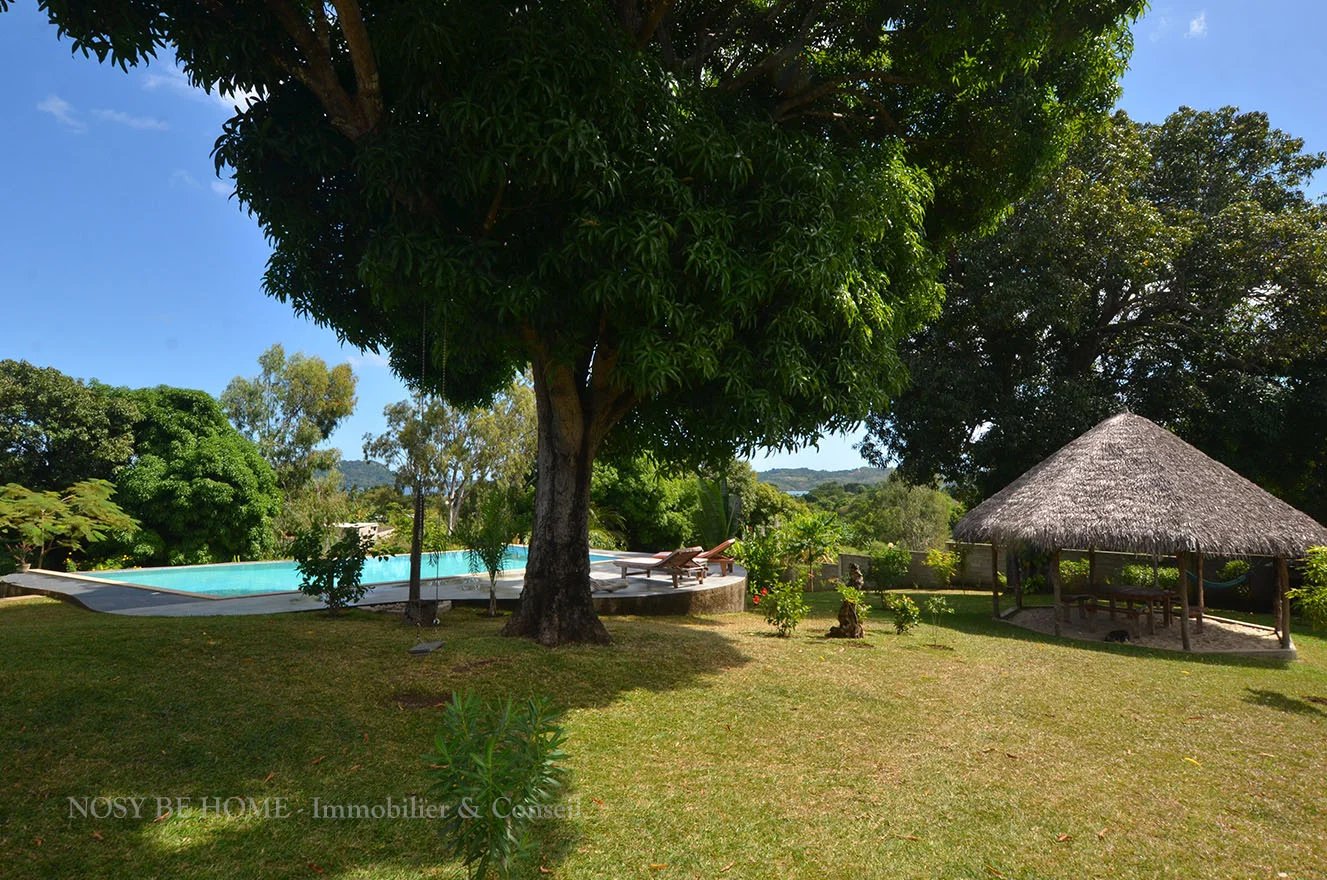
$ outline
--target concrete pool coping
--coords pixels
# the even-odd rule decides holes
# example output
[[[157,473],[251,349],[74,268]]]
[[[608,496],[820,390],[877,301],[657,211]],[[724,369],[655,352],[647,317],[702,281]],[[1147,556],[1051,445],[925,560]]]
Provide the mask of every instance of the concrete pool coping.
[[[326,604],[297,592],[282,592],[215,599],[168,589],[132,585],[66,573],[36,569],[0,577],[0,595],[42,595],[70,602],[92,611],[130,616],[190,617],[268,614],[325,610]],[[673,588],[669,579],[634,575],[623,579],[615,569],[614,560],[603,560],[590,565],[596,611],[605,614],[679,614],[742,611],[745,603],[746,572],[738,567],[728,576],[709,574],[703,585],[692,581]],[[456,576],[423,581],[422,598],[468,603],[488,602],[487,576]],[[358,606],[401,603],[408,599],[409,588],[406,580],[373,585]],[[497,580],[498,601],[509,606],[520,599],[524,568],[505,573]]]

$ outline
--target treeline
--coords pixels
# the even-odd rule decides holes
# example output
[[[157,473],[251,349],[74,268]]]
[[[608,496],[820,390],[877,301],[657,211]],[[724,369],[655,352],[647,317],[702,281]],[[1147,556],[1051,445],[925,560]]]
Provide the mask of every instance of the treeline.
[[[1086,132],[1064,163],[989,236],[968,236],[951,252],[943,277],[947,297],[941,317],[909,340],[902,351],[913,381],[886,411],[873,418],[864,451],[878,464],[895,463],[913,480],[944,479],[970,505],[988,496],[1104,418],[1126,409],[1149,418],[1318,519],[1327,519],[1327,203],[1311,195],[1313,179],[1327,164],[1327,155],[1304,151],[1304,140],[1270,126],[1267,114],[1228,107],[1210,112],[1181,108],[1160,124],[1138,123],[1121,113]]]

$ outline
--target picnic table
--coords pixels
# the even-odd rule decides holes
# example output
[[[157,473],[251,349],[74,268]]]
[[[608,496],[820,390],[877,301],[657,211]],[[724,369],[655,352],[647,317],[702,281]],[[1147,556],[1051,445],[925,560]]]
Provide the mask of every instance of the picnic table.
[[[1159,605],[1162,613],[1163,626],[1170,627],[1173,604],[1178,598],[1178,593],[1166,589],[1132,586],[1120,586],[1101,591],[1100,598],[1108,601],[1107,609],[1113,619],[1116,612],[1122,610],[1117,607],[1117,601],[1125,602],[1128,615],[1136,618],[1138,612],[1135,608],[1136,604],[1144,606],[1147,619],[1147,632],[1151,634],[1155,632],[1154,613]]]

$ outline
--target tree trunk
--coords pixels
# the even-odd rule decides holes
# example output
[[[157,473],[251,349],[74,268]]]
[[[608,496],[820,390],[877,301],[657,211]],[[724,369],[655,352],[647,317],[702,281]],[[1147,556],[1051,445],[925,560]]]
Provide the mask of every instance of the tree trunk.
[[[610,644],[611,638],[594,611],[589,573],[588,530],[591,470],[597,447],[615,420],[615,409],[574,378],[573,369],[556,364],[535,362],[533,369],[538,419],[538,475],[533,526],[520,605],[503,630],[505,635],[528,637],[548,646],[572,643]]]
[[[421,606],[422,552],[425,512],[423,482],[417,478],[413,485],[413,513],[410,558],[409,590],[405,613],[405,621],[419,625],[431,625],[433,619],[431,614],[428,621],[423,620]]]

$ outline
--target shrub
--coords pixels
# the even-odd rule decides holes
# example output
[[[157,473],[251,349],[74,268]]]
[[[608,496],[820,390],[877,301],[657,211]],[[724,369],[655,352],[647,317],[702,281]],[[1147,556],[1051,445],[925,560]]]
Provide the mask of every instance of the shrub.
[[[1023,579],[1022,583],[1022,587],[1024,595],[1042,593],[1047,591],[1047,580],[1042,574],[1033,574]]]
[[[1315,547],[1308,550],[1303,568],[1303,583],[1300,587],[1290,591],[1289,596],[1298,601],[1301,614],[1315,629],[1327,627],[1327,547]]]
[[[1177,567],[1160,567],[1157,571],[1155,586],[1161,589],[1174,591],[1179,589],[1179,571]]]
[[[1084,558],[1077,560],[1061,560],[1059,564],[1062,587],[1075,591],[1085,590],[1088,586],[1090,575],[1090,562]]]
[[[870,578],[873,585],[880,591],[902,585],[908,574],[911,563],[911,554],[906,547],[893,543],[877,543],[871,547],[870,566]]]
[[[901,594],[887,596],[884,607],[892,613],[895,629],[898,634],[905,634],[919,624],[921,620],[921,611],[915,602],[908,596]]]
[[[474,878],[484,878],[495,872],[501,879],[520,875],[522,867],[533,864],[531,821],[554,805],[566,786],[566,770],[560,764],[565,735],[560,714],[553,711],[547,701],[535,699],[519,702],[510,699],[490,704],[470,695],[455,694],[443,714],[441,726],[435,737],[435,752],[427,757],[432,783],[427,791],[446,808],[439,825],[450,855],[460,860]]]
[[[960,553],[933,548],[927,551],[924,564],[931,569],[940,585],[949,586],[958,573],[961,561]]]
[[[777,531],[767,531],[762,533],[754,534],[736,543],[732,549],[733,558],[747,571],[748,591],[753,597],[762,593],[768,593],[778,586],[784,567],[782,549]]]
[[[1159,587],[1163,589],[1177,590],[1179,582],[1179,572],[1177,567],[1162,567],[1157,569],[1155,579],[1153,575],[1153,569],[1151,565],[1134,563],[1123,566],[1118,579],[1121,584],[1146,587]]]
[[[764,588],[753,597],[753,603],[762,606],[766,621],[777,629],[780,637],[789,637],[799,624],[809,613],[809,608],[802,585],[797,582],[777,582],[773,588]]]
[[[340,609],[358,602],[369,589],[362,583],[363,566],[369,555],[379,555],[372,552],[372,539],[362,536],[357,529],[346,529],[336,541],[331,541],[327,528],[322,526],[313,526],[298,533],[291,546],[291,552],[301,576],[299,591],[326,602],[330,614],[336,614]]]
[[[1215,580],[1226,582],[1235,580],[1248,574],[1251,569],[1251,565],[1247,560],[1239,559],[1233,559],[1226,562],[1218,572]]]

